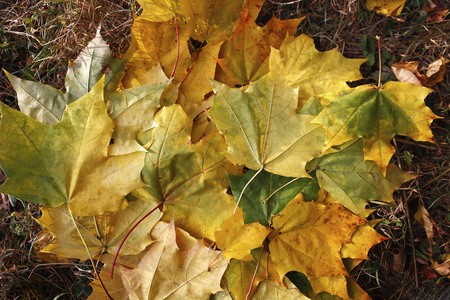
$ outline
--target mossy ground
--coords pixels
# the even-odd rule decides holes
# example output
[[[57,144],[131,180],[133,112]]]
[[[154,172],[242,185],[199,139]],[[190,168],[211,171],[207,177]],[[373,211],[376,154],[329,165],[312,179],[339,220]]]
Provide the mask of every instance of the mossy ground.
[[[375,299],[444,299],[449,292],[447,279],[434,272],[430,266],[431,259],[438,260],[443,253],[450,253],[449,235],[450,219],[450,118],[450,77],[447,73],[443,81],[432,88],[436,91],[426,99],[426,104],[443,119],[434,121],[431,128],[436,138],[437,144],[421,143],[399,136],[392,140],[397,151],[392,161],[406,171],[420,176],[395,192],[398,207],[380,207],[373,217],[382,220],[376,229],[390,239],[371,249],[371,260],[361,264],[352,274],[363,288]],[[135,0],[112,1],[108,0],[27,0],[18,1],[0,0],[0,66],[20,78],[39,81],[62,89],[68,59],[74,59],[95,34],[98,25],[102,23],[102,35],[111,47],[114,54],[119,56],[124,53],[129,45],[133,14],[141,11]],[[448,34],[450,30],[449,17],[440,22],[426,22],[428,15],[421,10],[426,0],[409,0],[398,19],[378,15],[365,9],[364,1],[350,0],[273,1],[268,0],[258,21],[264,23],[273,14],[282,19],[306,16],[297,33],[305,33],[314,38],[317,48],[322,51],[337,48],[348,58],[374,57],[374,62],[363,65],[362,72],[366,79],[361,83],[376,83],[379,71],[375,36],[381,36],[383,80],[396,80],[389,67],[395,62],[418,61],[421,69],[441,56],[449,60]],[[90,293],[87,285],[93,276],[92,267],[82,262],[58,261],[36,256],[35,247],[43,236],[40,227],[31,218],[39,216],[39,207],[17,201],[14,207],[7,198],[0,201],[0,298],[5,299],[59,299],[83,299]],[[413,218],[420,203],[425,207],[438,228],[431,249],[423,226]],[[4,73],[0,73],[0,101],[15,107],[15,94]],[[448,2],[441,0],[442,5],[450,6]],[[0,172],[0,183],[5,179]]]

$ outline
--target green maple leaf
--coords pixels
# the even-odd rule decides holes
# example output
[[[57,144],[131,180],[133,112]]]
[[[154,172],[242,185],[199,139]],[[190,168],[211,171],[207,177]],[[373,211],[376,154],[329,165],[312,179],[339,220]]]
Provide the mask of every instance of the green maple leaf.
[[[393,203],[395,202],[392,196],[394,189],[399,188],[403,182],[410,180],[415,177],[403,172],[393,165],[388,168],[386,179],[380,168],[373,162],[364,160],[363,147],[363,140],[358,140],[341,146],[339,151],[325,155],[308,163],[307,169],[312,171],[316,169],[316,177],[321,188],[326,190],[349,210],[365,218],[374,210],[366,209],[366,205],[371,201],[379,203]]]
[[[196,237],[204,237],[214,240],[214,231],[222,229],[222,222],[231,215],[234,207],[234,200],[226,192],[229,183],[224,168],[227,163],[226,159],[221,153],[225,145],[222,137],[216,132],[206,136],[197,143],[193,144],[190,138],[192,123],[178,104],[163,108],[155,117],[155,121],[159,126],[142,133],[138,137],[139,142],[148,150],[145,159],[145,165],[142,171],[142,180],[150,186],[132,193],[137,197],[156,203],[163,203],[163,220],[170,221],[173,217],[177,226],[186,230]]]
[[[396,149],[389,142],[397,134],[407,136],[420,141],[434,142],[433,136],[429,126],[434,119],[438,118],[425,104],[423,100],[432,90],[418,85],[400,82],[388,82],[380,88],[372,85],[360,86],[354,89],[325,95],[331,102],[320,113],[313,122],[323,125],[327,130],[326,146],[330,147],[357,138],[364,138],[364,153],[365,159],[374,161],[384,171]]]
[[[124,207],[123,196],[136,188],[144,186],[136,170],[142,168],[144,152],[137,152],[126,155],[108,157],[107,152],[113,129],[113,121],[109,118],[103,98],[104,81],[102,78],[90,92],[72,104],[67,105],[61,121],[53,126],[39,122],[1,103],[0,146],[0,165],[8,177],[7,181],[0,187],[0,191],[13,195],[23,200],[55,207],[67,203],[75,215],[96,215],[119,210]]]
[[[319,126],[309,124],[315,116],[296,114],[297,98],[297,89],[292,88],[281,78],[269,73],[259,80],[249,85],[246,91],[234,89],[212,80],[213,87],[216,94],[209,115],[225,138],[228,145],[228,150],[225,154],[230,161],[235,164],[242,164],[251,169],[258,170],[264,169],[275,174],[292,177],[310,177],[304,168],[306,162],[319,155],[323,146],[324,136],[324,130]]]
[[[268,226],[271,222],[272,217],[282,211],[289,201],[293,199],[298,193],[302,193],[307,201],[317,199],[317,195],[319,188],[318,184],[313,179],[307,178],[292,178],[276,175],[263,170],[253,179],[244,192],[240,205],[244,211],[244,217],[245,223],[259,222],[264,225]],[[255,175],[256,171],[250,170],[243,176],[237,176],[229,175],[232,191],[236,201],[247,183]]]

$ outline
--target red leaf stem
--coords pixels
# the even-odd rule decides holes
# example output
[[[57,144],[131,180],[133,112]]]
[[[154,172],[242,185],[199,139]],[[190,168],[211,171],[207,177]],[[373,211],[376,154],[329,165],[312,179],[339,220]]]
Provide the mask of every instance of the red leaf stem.
[[[137,226],[145,219],[157,209],[162,206],[163,202],[162,202],[159,204],[143,217],[131,228],[121,242],[115,255],[112,265],[110,275],[110,279],[113,279],[114,267],[120,251],[124,243],[128,237]]]
[[[184,82],[190,74],[199,56],[199,54],[202,48],[204,42],[202,42],[196,52],[196,57],[195,57],[193,62],[189,70],[188,71],[188,72],[184,78],[181,82],[180,85],[184,83]]]
[[[174,19],[176,31],[177,41],[177,54],[175,64],[172,72],[170,78],[173,78],[178,64],[180,53],[180,45],[179,30],[177,22],[177,18],[175,17]]]
[[[262,248],[261,250],[261,253],[259,259],[254,273],[253,276],[250,287],[249,288],[248,292],[246,296],[246,299],[248,299],[251,293],[252,287],[253,287],[256,276],[257,273],[259,268],[263,253],[264,252]]]

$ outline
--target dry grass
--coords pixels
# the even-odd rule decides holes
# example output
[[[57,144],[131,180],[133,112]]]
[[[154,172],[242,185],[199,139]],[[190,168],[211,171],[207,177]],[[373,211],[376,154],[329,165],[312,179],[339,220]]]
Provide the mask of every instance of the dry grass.
[[[21,78],[38,81],[61,89],[64,85],[64,77],[68,61],[76,58],[80,52],[94,36],[98,25],[102,26],[101,32],[103,37],[111,47],[114,54],[119,55],[124,54],[129,45],[133,12],[140,6],[133,0],[120,0],[116,1],[102,0],[26,0],[18,1],[12,5],[10,0],[0,0],[0,20],[2,27],[0,34],[0,55],[1,67]],[[3,71],[0,76],[0,101],[14,103],[14,92]]]
[[[448,115],[450,108],[450,77],[447,73],[443,81],[434,87],[435,92],[426,99],[427,105],[444,119],[434,121],[431,127],[438,144],[419,143],[404,137],[395,137],[396,154],[393,162],[405,171],[421,175],[396,192],[398,207],[381,207],[373,217],[381,219],[378,230],[391,239],[375,247],[371,252],[371,260],[362,264],[353,273],[359,284],[375,299],[404,299],[419,298],[444,299],[447,288],[448,280],[436,275],[429,267],[431,259],[438,260],[441,254],[450,252],[449,235],[450,219],[450,144],[450,122]],[[139,6],[132,0],[79,0],[17,1],[12,6],[9,0],[0,0],[0,65],[18,77],[42,82],[60,88],[64,87],[64,77],[68,59],[74,59],[94,35],[98,24],[102,23],[102,34],[116,55],[124,54],[129,44],[129,35],[132,24],[132,14]],[[306,33],[314,38],[318,49],[323,51],[338,47],[346,57],[364,57],[361,42],[364,37],[374,39],[377,35],[382,37],[382,47],[388,54],[383,71],[386,79],[393,79],[388,66],[395,62],[417,60],[422,68],[442,56],[449,59],[448,31],[450,33],[450,23],[448,19],[438,23],[427,23],[420,9],[425,0],[410,0],[401,16],[403,22],[375,14],[366,10],[360,0],[307,0],[301,1],[289,1],[290,5],[280,5],[268,0],[265,7],[266,15],[261,15],[258,21],[263,23],[273,13],[280,18],[291,18],[306,14],[306,19],[300,24],[299,33]],[[31,219],[39,213],[38,208],[32,205],[24,206],[19,202],[15,208],[5,203],[1,208],[0,255],[0,296],[5,299],[52,299],[58,295],[63,295],[61,299],[84,298],[79,294],[92,277],[90,268],[82,263],[45,263],[33,256],[33,244],[39,235],[40,227]],[[441,230],[436,232],[435,246],[430,252],[424,229],[413,217],[420,203],[427,209],[431,218]],[[13,105],[15,101],[15,94],[5,75],[0,74],[0,101]],[[364,65],[362,71],[366,79],[360,83],[375,83],[377,76],[377,64],[370,66]]]

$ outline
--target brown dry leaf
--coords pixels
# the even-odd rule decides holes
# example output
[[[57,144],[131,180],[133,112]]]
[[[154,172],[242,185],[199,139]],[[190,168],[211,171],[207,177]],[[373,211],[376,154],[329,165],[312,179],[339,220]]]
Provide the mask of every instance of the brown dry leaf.
[[[421,11],[425,11],[427,13],[428,17],[425,22],[429,22],[436,23],[444,21],[445,18],[449,10],[444,7],[439,1],[435,0],[428,0],[428,4],[424,4]]]
[[[429,214],[425,208],[420,204],[419,203],[419,207],[414,217],[415,219],[420,222],[420,223],[424,228],[428,239],[430,244],[430,248],[435,244],[433,240],[434,236],[434,228],[435,224],[433,220],[430,218]]]
[[[415,84],[422,86],[426,86],[425,85],[427,81],[427,77],[424,75],[419,73],[417,69],[418,69],[418,64],[420,64],[416,61],[412,61],[414,62],[402,62],[393,64],[391,67],[395,75],[399,81],[403,82],[407,82]]]
[[[166,228],[159,238],[149,248],[136,268],[127,268],[126,266],[118,265],[117,266],[121,273],[125,288],[128,294],[131,299],[209,299],[210,295],[222,290],[220,283],[222,277],[228,264],[219,251],[214,251],[204,245],[203,241],[195,239],[188,235],[177,235],[173,221]],[[183,250],[183,244],[191,245],[196,241],[194,246]]]
[[[434,261],[432,262],[432,266],[435,271],[441,275],[446,277],[449,278],[450,278],[450,253],[445,253],[441,258],[441,260],[444,262],[440,263],[440,264]]]
[[[405,264],[405,258],[404,252],[402,248],[396,248],[394,249],[393,250],[393,255],[392,260],[391,271],[396,274],[397,274],[400,272],[402,272]]]
[[[449,61],[441,57],[428,65],[426,74],[421,74],[418,69],[419,64],[417,61],[396,63],[393,65],[391,67],[395,75],[399,81],[403,82],[407,82],[427,87],[431,87],[442,81],[446,72],[446,63]]]

